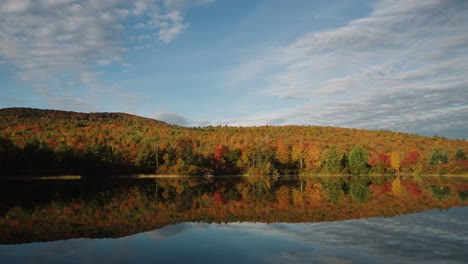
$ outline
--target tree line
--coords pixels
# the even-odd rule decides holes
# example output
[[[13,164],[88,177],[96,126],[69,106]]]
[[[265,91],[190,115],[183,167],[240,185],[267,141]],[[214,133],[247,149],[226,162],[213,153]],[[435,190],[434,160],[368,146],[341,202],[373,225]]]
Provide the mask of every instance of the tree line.
[[[0,174],[5,175],[32,174],[74,174],[98,176],[139,173],[191,175],[213,174],[217,175],[236,174],[259,175],[288,175],[324,173],[331,174],[393,173],[400,172],[433,173],[465,173],[468,169],[468,162],[465,154],[468,148],[466,140],[451,140],[440,137],[426,137],[398,132],[309,126],[213,127],[189,128],[171,125],[155,120],[119,113],[82,113],[24,108],[0,108]]]

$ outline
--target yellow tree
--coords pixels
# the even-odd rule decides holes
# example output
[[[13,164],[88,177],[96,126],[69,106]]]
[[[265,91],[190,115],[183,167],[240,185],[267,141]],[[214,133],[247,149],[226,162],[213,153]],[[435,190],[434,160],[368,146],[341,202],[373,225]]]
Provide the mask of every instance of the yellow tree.
[[[310,169],[320,166],[321,162],[321,154],[322,154],[319,146],[315,144],[311,144],[307,149],[306,156],[306,161],[307,167],[312,168]]]
[[[304,158],[306,151],[306,150],[303,144],[299,143],[300,144],[296,144],[292,147],[292,151],[291,156],[293,161],[295,161],[299,162],[299,166],[301,170],[302,169],[304,168]]]
[[[280,163],[285,164],[286,164],[290,163],[291,159],[291,154],[290,147],[286,144],[283,142],[278,142],[276,152],[276,157]]]
[[[401,160],[401,157],[399,153],[397,152],[392,152],[390,160],[391,164],[391,167],[395,169],[398,173],[399,172]]]

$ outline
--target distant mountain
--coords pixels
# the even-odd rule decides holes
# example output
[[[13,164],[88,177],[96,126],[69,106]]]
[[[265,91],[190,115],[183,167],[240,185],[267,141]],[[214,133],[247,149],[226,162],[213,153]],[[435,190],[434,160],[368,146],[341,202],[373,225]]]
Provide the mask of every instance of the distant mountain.
[[[468,142],[464,140],[422,136],[389,131],[374,131],[344,128],[311,126],[212,127],[190,128],[171,125],[164,122],[123,113],[83,113],[25,108],[0,108],[0,170],[2,175],[33,174],[78,174],[92,176],[139,173],[177,174],[181,175],[226,174],[270,175],[278,174],[358,173],[393,173],[397,172],[436,173],[462,173],[468,171],[468,166],[465,154],[468,150]]]

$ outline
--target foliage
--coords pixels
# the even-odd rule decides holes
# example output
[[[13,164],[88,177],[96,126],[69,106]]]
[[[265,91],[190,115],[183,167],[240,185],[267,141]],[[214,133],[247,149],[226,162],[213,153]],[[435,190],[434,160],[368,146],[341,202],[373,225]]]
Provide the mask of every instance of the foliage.
[[[455,153],[455,159],[458,160],[465,160],[466,158],[466,156],[463,150],[464,149],[458,148]]]
[[[406,155],[401,162],[401,166],[406,169],[410,169],[414,170],[414,168],[418,161],[419,157],[420,156],[418,151],[414,150],[413,150]]]
[[[328,172],[331,173],[337,173],[341,172],[342,165],[341,163],[340,156],[338,152],[337,147],[334,145],[329,148],[326,158],[325,163]]]
[[[397,171],[401,170],[400,169],[401,158],[399,153],[397,152],[393,152],[390,159],[391,167]]]
[[[371,131],[342,128],[306,126],[216,127],[185,128],[150,119],[119,113],[83,113],[23,108],[0,108],[0,175],[23,175],[80,174],[91,177],[119,174],[147,173],[189,175],[213,174],[218,175],[234,174],[257,175],[288,175],[326,173],[359,174],[367,173],[370,167],[372,173],[389,173],[397,170],[436,173],[444,172],[461,174],[468,172],[468,164],[463,150],[468,149],[468,142],[463,140],[450,140],[439,137],[431,138],[387,131]]]
[[[429,165],[436,165],[446,163],[448,162],[448,156],[446,152],[440,149],[435,149],[432,153],[432,154],[428,162]]]
[[[360,146],[356,146],[351,152],[349,156],[349,168],[351,172],[351,173],[359,175],[359,174],[363,174],[367,173],[368,169],[368,155]]]

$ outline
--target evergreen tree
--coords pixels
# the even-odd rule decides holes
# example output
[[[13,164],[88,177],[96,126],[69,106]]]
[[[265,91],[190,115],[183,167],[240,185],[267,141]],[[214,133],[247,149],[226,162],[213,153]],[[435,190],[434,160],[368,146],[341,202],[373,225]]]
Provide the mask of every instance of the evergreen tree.
[[[455,159],[458,160],[462,160],[466,159],[466,157],[464,151],[460,148],[458,148],[455,154]]]
[[[360,146],[356,146],[350,153],[349,158],[349,165],[348,165],[351,172],[351,173],[356,174],[362,174],[367,173],[368,165],[368,155]]]
[[[336,146],[331,146],[327,153],[326,162],[327,171],[330,173],[336,172],[334,173],[336,173],[340,172],[341,168],[341,163],[340,156],[339,154]]]
[[[438,149],[437,149],[433,151],[431,157],[428,162],[429,165],[435,165],[445,163],[449,162],[448,161],[448,157],[446,152],[442,150]]]

